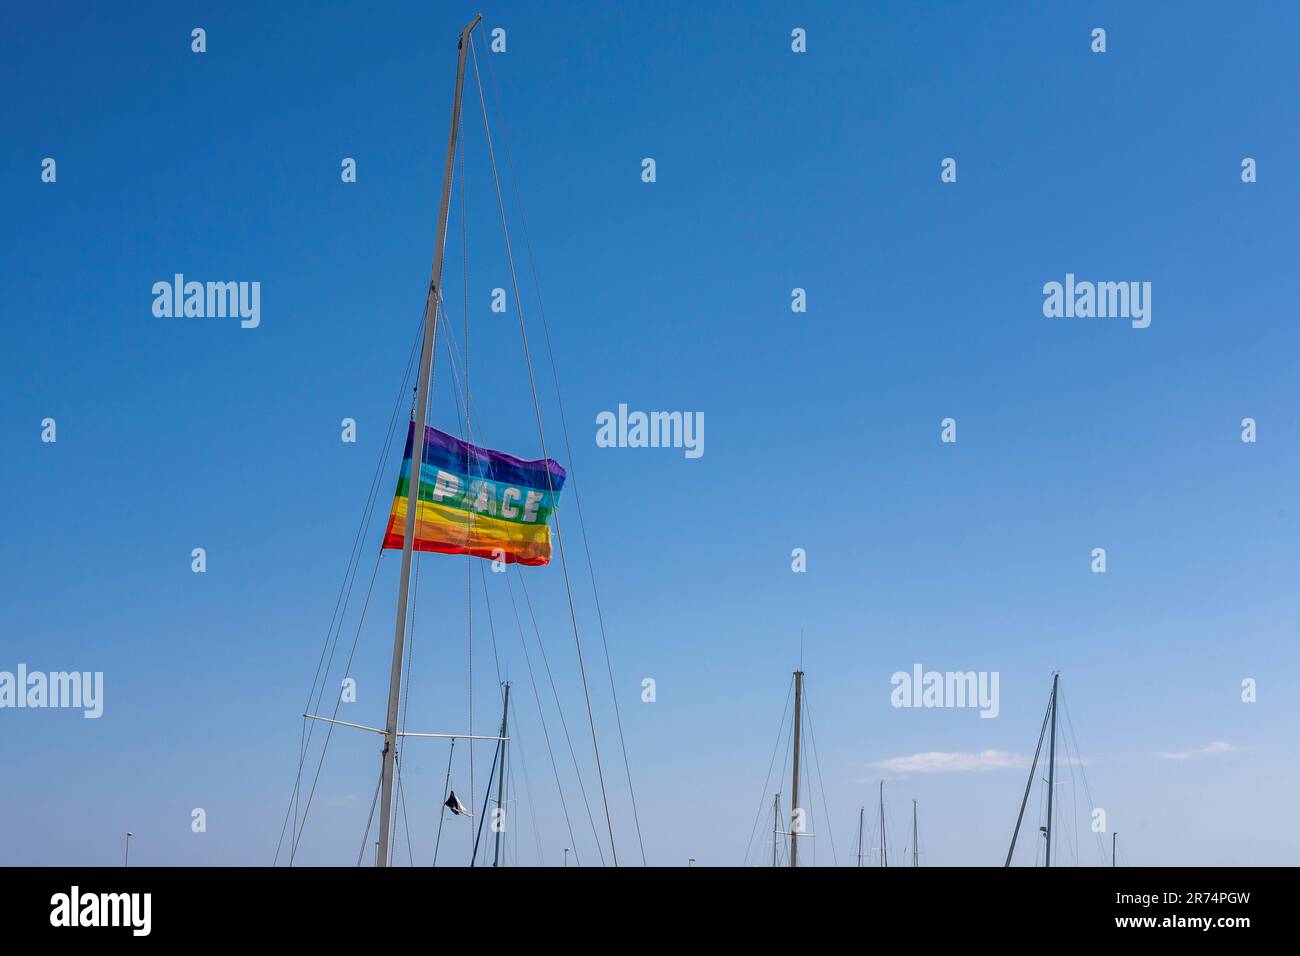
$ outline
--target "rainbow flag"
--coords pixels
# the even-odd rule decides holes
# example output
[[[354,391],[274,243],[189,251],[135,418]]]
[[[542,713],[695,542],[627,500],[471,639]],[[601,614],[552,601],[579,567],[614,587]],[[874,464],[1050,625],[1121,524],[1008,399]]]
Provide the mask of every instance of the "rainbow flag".
[[[431,427],[426,427],[418,491],[414,550],[469,555],[532,566],[549,563],[551,552],[548,521],[567,475],[554,460],[527,461],[465,442]],[[403,548],[415,425],[410,423],[401,470],[383,548]]]

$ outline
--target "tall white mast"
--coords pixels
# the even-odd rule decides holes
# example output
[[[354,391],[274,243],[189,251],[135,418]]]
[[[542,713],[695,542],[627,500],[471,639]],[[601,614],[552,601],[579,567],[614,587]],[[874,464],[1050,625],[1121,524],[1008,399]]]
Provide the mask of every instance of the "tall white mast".
[[[887,867],[887,849],[886,830],[885,811],[883,799],[883,779],[880,783],[880,800],[879,811],[880,815],[881,851],[881,867]]]
[[[778,864],[778,842],[780,831],[780,822],[779,793],[774,795],[774,812],[773,849],[772,866],[775,868]]]
[[[792,869],[797,866],[797,840],[802,824],[799,814],[799,782],[801,735],[801,721],[802,687],[804,673],[801,669],[794,672],[795,684],[795,694],[793,736],[792,801],[792,810],[790,840],[790,860],[789,865]]]
[[[493,867],[498,867],[500,860],[501,838],[506,826],[506,814],[504,802],[504,790],[506,782],[508,735],[508,726],[510,683],[505,681],[502,685],[504,694],[503,713],[501,724],[500,761],[500,770],[498,778],[497,808],[499,812],[499,816],[495,830],[495,843]]]
[[[857,847],[857,866],[862,867],[863,852],[864,822],[865,806],[860,806]]]
[[[914,798],[913,803],[913,819],[912,838],[913,858],[912,867],[919,867],[919,851],[917,829],[917,802]]]
[[[1055,778],[1056,730],[1056,721],[1059,687],[1059,672],[1054,675],[1051,702],[1051,734],[1049,751],[1047,804],[1046,816],[1047,820],[1046,833],[1045,866],[1050,867],[1052,863],[1052,835],[1053,805]]]
[[[388,866],[399,704],[411,562],[423,455],[429,381],[436,331],[455,152],[460,119],[467,50],[470,33],[482,21],[480,15],[474,17],[460,33],[458,44],[458,61],[449,138],[437,224],[432,272],[424,314],[424,328],[416,402],[411,471],[408,483],[405,526],[389,692],[381,771],[381,806],[377,866]]]

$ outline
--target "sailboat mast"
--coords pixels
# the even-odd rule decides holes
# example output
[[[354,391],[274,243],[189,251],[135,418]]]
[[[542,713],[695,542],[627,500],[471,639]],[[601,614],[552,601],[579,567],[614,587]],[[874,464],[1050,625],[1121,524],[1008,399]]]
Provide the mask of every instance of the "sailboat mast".
[[[1046,845],[1045,865],[1051,867],[1052,820],[1054,789],[1055,756],[1056,742],[1056,724],[1057,706],[1059,687],[1059,673],[1054,674],[1051,702],[1051,734],[1049,748]]]
[[[862,867],[863,849],[864,819],[865,806],[860,807],[857,847],[857,866]]]
[[[1007,856],[1004,863],[1004,867],[1010,867],[1027,803],[1036,775],[1036,770],[1054,701],[1054,690],[1052,695],[1049,699],[1049,706],[1045,711],[1026,786],[1022,799]]]
[[[1116,850],[1117,832],[1112,832],[1112,867],[1116,867]]]
[[[506,818],[504,807],[504,793],[507,764],[506,760],[508,744],[508,721],[510,682],[504,682],[502,686],[504,690],[503,714],[501,724],[501,762],[498,788],[497,807],[500,815],[496,826],[493,868],[499,864],[501,845],[501,838],[505,828]]]
[[[776,868],[778,864],[778,841],[780,830],[780,820],[779,793],[774,795],[774,818],[772,867]]]
[[[880,784],[880,803],[879,807],[881,840],[881,867],[887,867],[887,861],[886,830],[883,796],[883,779]]]
[[[414,542],[420,472],[422,468],[429,382],[437,322],[455,152],[459,127],[468,41],[471,32],[482,18],[476,15],[461,32],[458,43],[458,60],[449,137],[438,216],[432,272],[424,313],[424,328],[416,402],[411,471],[409,478],[394,641],[381,770],[381,799],[377,866],[388,866],[399,704],[412,554]]]
[[[792,807],[790,842],[790,868],[797,866],[797,832],[801,826],[798,818],[799,810],[798,794],[799,783],[802,687],[804,672],[797,669],[794,673],[795,683],[795,694],[793,742]]]
[[[913,799],[913,832],[912,836],[913,848],[913,867],[919,867],[919,846],[917,826],[917,802]]]

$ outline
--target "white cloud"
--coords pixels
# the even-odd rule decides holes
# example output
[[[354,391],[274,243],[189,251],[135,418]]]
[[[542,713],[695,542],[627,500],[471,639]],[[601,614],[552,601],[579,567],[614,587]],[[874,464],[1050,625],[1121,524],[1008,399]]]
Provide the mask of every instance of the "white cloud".
[[[1028,768],[1032,758],[1026,755],[988,749],[983,751],[966,753],[958,752],[928,752],[890,758],[871,764],[873,768],[900,774],[927,773],[955,773],[1024,768]]]
[[[1224,741],[1213,741],[1205,746],[1194,750],[1169,753],[1160,753],[1159,756],[1165,759],[1176,760],[1187,760],[1195,756],[1206,755],[1218,755],[1230,752],[1237,752],[1245,748],[1234,746]]]

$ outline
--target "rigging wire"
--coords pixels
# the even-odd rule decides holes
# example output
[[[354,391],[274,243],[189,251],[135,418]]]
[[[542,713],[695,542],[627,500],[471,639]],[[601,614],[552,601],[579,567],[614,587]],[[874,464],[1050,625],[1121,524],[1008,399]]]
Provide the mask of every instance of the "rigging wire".
[[[543,732],[547,750],[557,788],[557,792],[575,856],[575,864],[581,866],[578,847],[568,810],[568,803],[564,798],[564,789],[560,779],[542,703],[522,626],[510,581],[507,575],[507,586],[529,677]],[[600,851],[599,841],[596,848]],[[581,776],[579,782],[581,790]]]
[[[402,783],[400,761],[395,760],[395,765],[397,781],[397,804],[401,808],[403,827],[407,844],[409,865],[414,866],[414,856],[410,840],[410,827],[406,812],[406,805]],[[395,857],[395,847],[390,847],[389,859],[390,865]],[[395,752],[395,757],[399,756]]]
[[[470,866],[475,866],[479,841],[481,836],[483,823],[487,815],[487,807],[490,800],[491,788],[497,767],[497,763],[502,745],[502,741],[498,737],[488,781],[486,787],[483,806],[478,823],[478,827],[473,839]]]
[[[418,332],[411,349],[372,480],[354,540],[343,580],[322,648],[304,712],[312,712],[318,708],[326,686],[358,569],[362,550],[364,533],[372,521],[380,481],[391,445],[407,382],[411,375],[420,340]],[[306,820],[299,821],[298,807],[303,771],[315,730],[315,723],[304,716],[295,781],[277,845],[273,865],[277,864],[291,817],[294,824],[292,832],[297,833]]]
[[[342,694],[336,696],[334,707],[322,747],[320,756],[306,804],[303,810],[302,820],[296,831],[291,845],[290,858],[290,866],[294,862],[299,844],[306,825],[307,814],[310,809],[328,751],[338,713],[342,703]],[[375,564],[365,598],[358,619],[356,631],[344,672],[350,673],[355,656],[378,571],[384,551],[381,545],[376,556]],[[322,681],[321,694],[326,684]],[[332,665],[333,651],[329,657]],[[403,381],[403,392],[406,385]],[[392,434],[390,429],[389,441]]]
[[[512,833],[507,826],[502,832],[502,840],[506,847],[505,865],[518,866],[518,845],[521,841],[517,839],[512,839]],[[514,812],[519,806],[518,790],[514,775],[510,774],[508,778],[507,788],[509,793],[508,801],[512,809],[507,815],[507,821],[511,818]]]
[[[502,676],[495,632],[490,596],[487,587],[485,566],[481,561],[479,564],[481,588],[488,617],[490,642],[493,654],[494,667],[498,683],[502,683]]]
[[[1085,795],[1090,809],[1094,808],[1098,805],[1093,800],[1087,778],[1086,771],[1078,745],[1073,723],[1069,711],[1067,702],[1064,711],[1066,724],[1070,738],[1073,742],[1076,758],[1078,762]],[[1097,831],[1096,838],[1102,865],[1106,865],[1106,857],[1103,837]]]
[[[774,797],[774,827],[772,835],[772,843],[776,848],[774,852],[774,866],[778,867],[788,865],[788,853],[779,837],[779,822],[781,818],[780,793],[778,792]]]
[[[1044,830],[1046,815],[1046,797],[1047,787],[1042,787],[1040,791],[1039,819],[1040,825],[1038,836],[1038,848],[1035,855],[1035,866],[1041,857],[1044,861],[1044,865],[1051,865],[1047,858],[1047,841],[1044,835]],[[1041,782],[1046,783],[1046,779]]]
[[[884,854],[880,852],[882,842],[880,838],[880,814],[878,806],[874,806],[870,818],[871,822],[869,834],[870,845],[866,849],[870,852],[870,856],[873,860],[873,866],[880,865]]]
[[[535,806],[532,801],[530,782],[516,716],[516,729],[512,735],[512,742],[516,743],[515,751],[520,759],[533,827],[539,866],[545,860],[540,839],[540,828],[537,824]],[[455,386],[452,393],[456,396],[458,420],[464,423],[465,409],[469,407],[471,397],[467,387],[464,407],[461,406],[459,392],[460,375],[455,364],[456,344],[444,310],[442,314],[448,357]],[[489,631],[494,663],[498,684],[503,681],[490,597],[486,579],[486,569],[480,561],[479,566],[482,591],[489,622]],[[563,804],[563,791],[560,787],[560,799]],[[470,433],[466,427],[467,440],[471,440]],[[510,786],[514,787],[514,778],[510,777]],[[575,841],[570,827],[571,842]],[[517,845],[515,851],[517,860]]]
[[[792,757],[794,730],[793,714],[786,729],[785,748],[783,754],[781,768],[781,777],[783,780],[785,768],[792,765]],[[784,835],[788,837],[787,846],[787,862],[789,859],[789,850],[792,846],[795,839],[793,835],[794,812],[798,808],[794,807],[794,795],[792,791],[790,811],[785,818],[787,829]]]
[[[786,716],[789,711],[790,702],[793,685],[793,675],[788,688],[787,695],[776,737],[774,747],[760,795],[759,805],[746,847],[745,855],[742,865],[747,865],[755,834],[765,806],[769,784],[775,764],[776,756],[779,751],[782,735],[785,728]]]
[[[568,574],[566,554],[557,514],[556,519],[557,539],[561,556],[561,562],[564,567],[566,584],[566,591],[569,601],[570,616],[574,625],[575,637],[575,645],[578,651],[580,669],[583,679],[583,686],[597,767],[611,840],[613,840],[612,821],[609,813],[608,799],[604,782],[589,693],[585,677],[585,668],[582,657],[580,635],[577,624],[570,579]],[[485,135],[493,168],[493,173],[507,254],[510,261],[513,286],[518,300],[519,292],[517,275],[510,249],[509,236],[500,184],[500,180],[494,157],[490,130],[480,76],[477,69],[476,50],[471,37],[471,51],[474,55],[476,67],[476,80],[484,121]],[[525,327],[521,310],[520,319],[520,327],[533,397],[535,413],[538,417],[539,439],[542,443],[544,456],[546,453],[544,427],[541,422],[540,411],[535,378],[532,370]],[[578,776],[580,787],[584,792],[584,801],[586,801],[582,778],[577,766],[576,755],[572,749],[572,742],[561,707],[560,714],[562,722]],[[534,615],[534,628],[547,665],[548,675],[551,679],[553,693],[555,693],[558,707],[558,694],[555,690],[553,674],[550,673],[549,662],[546,658],[544,645],[541,640]],[[468,409],[472,400],[470,391],[466,388],[467,419],[469,418]],[[450,338],[454,338],[444,316],[443,315],[444,330]],[[449,350],[452,366],[453,375],[455,375],[455,362],[454,353]],[[463,145],[464,141],[462,136],[462,183],[465,177],[463,166],[464,162]],[[526,587],[521,578],[521,586],[524,590],[526,600],[528,596]],[[462,205],[465,191],[462,187]],[[598,851],[601,843],[597,838]],[[588,803],[589,820],[590,818],[590,808]],[[468,326],[466,332],[467,338],[469,333]],[[468,341],[466,351],[468,355]],[[603,851],[601,853],[603,862]]]
[[[812,866],[816,867],[816,854],[817,850],[816,835],[816,826],[812,828],[811,833],[808,833],[810,822],[808,818],[812,815],[807,812],[812,807],[802,807],[798,808],[792,807],[792,815],[796,810],[801,809],[805,811],[803,824],[804,828],[800,833],[801,837],[806,834],[812,841],[809,851],[812,856]],[[808,796],[810,804],[814,801],[811,777],[812,775],[811,760],[805,759],[801,766],[801,782],[802,792]],[[802,736],[802,725],[799,730]]]
[[[1014,828],[1010,846],[1003,868],[1010,866],[1027,803],[1032,789],[1038,761],[1047,729],[1052,705],[1050,699],[1048,707],[1044,714],[1043,720],[1034,756],[1031,765],[1030,772]]]
[[[512,577],[518,580],[530,618],[548,680],[560,719],[562,729],[571,757],[589,819],[602,863],[605,864],[601,842],[597,833],[578,762],[569,732],[555,681],[528,591],[522,574],[518,572],[514,575],[507,575],[508,586]],[[513,590],[511,592],[513,602]]]
[[[456,357],[457,345],[444,300],[440,293],[435,320],[442,326],[452,384],[451,390],[457,415],[457,421],[467,442],[472,442],[470,411],[471,396],[468,377],[469,348],[468,343],[468,249],[464,202],[465,191],[464,152],[463,135],[461,141],[462,195],[462,241],[464,249],[464,270],[463,303],[466,341],[465,354],[466,366],[463,373],[458,372]],[[467,668],[469,723],[468,735],[473,735],[472,605],[473,599],[472,576],[474,557],[467,554]],[[470,779],[470,807],[474,805],[475,798],[474,743],[472,739],[468,743],[468,752]],[[500,671],[494,631],[492,627],[492,643],[494,659],[499,683]],[[483,584],[491,628],[491,609],[484,578]],[[467,831],[472,855],[474,847],[473,827]],[[459,390],[463,379],[465,398],[462,406]]]
[[[921,840],[919,834],[919,822],[917,826],[917,831],[915,839],[915,845],[913,849],[918,867],[919,865],[919,856],[926,855],[926,851],[921,848]]]
[[[363,837],[357,860],[357,867],[361,866],[369,836],[370,829],[373,823],[374,814],[380,791],[380,786],[382,782],[382,772],[377,781],[375,792],[373,797],[365,831]]]
[[[506,743],[505,736],[507,715],[503,705],[503,714],[502,723],[499,727],[495,753],[488,781],[486,786],[482,813],[480,817],[477,832],[474,838],[470,866],[474,867],[483,825],[487,816],[487,808],[491,798],[491,790],[494,777],[499,772],[503,780],[506,778]],[[504,809],[498,801],[498,811]],[[498,821],[494,820],[494,832]],[[502,688],[503,694],[506,689]]]
[[[432,866],[436,867],[442,831],[447,809],[445,803],[450,797],[451,790],[450,786],[452,762],[456,740],[451,738],[444,788],[444,801],[440,806],[438,827],[435,844]]]
[[[574,844],[572,848],[575,854],[575,863],[581,865],[577,852],[576,841],[568,814],[568,810],[553,753],[545,716],[528,652],[527,646],[509,578],[507,575],[507,585],[510,590],[510,598],[517,624],[534,694],[550,760],[557,785],[557,791],[570,835],[570,842]],[[581,774],[578,768],[576,756],[559,701],[559,697],[552,676],[551,684],[571,756],[578,779],[579,786],[592,828],[595,837],[594,817],[591,812]],[[447,351],[454,383],[459,381],[455,358],[455,342],[444,310],[440,310],[440,319],[444,326],[444,339],[447,345]],[[603,851],[598,837],[596,837],[597,850],[604,865]],[[541,641],[540,631],[537,631],[537,638],[545,661],[545,648]],[[458,390],[453,386],[453,392],[457,397],[457,412],[461,414]],[[480,564],[481,573],[484,578],[485,595],[486,593],[486,573]],[[493,636],[494,659],[496,655],[495,635]],[[497,664],[498,679],[500,679],[499,658]],[[550,676],[549,663],[547,663],[548,676]],[[536,629],[536,622],[534,617],[534,628]],[[488,605],[490,614],[490,601]]]
[[[1070,811],[1067,818],[1072,822],[1072,828],[1064,833],[1066,847],[1069,851],[1076,867],[1079,859],[1078,834],[1077,829],[1078,823],[1077,790],[1071,753],[1067,740],[1063,737],[1061,743],[1070,789]],[[1061,785],[1065,786],[1065,780],[1061,780]],[[1064,796],[1060,802],[1064,804]]]
[[[516,206],[528,259],[550,366],[569,469],[569,479],[580,529],[599,627],[622,754],[642,863],[646,865],[645,851],[625,738],[603,616],[577,480],[574,457],[560,387],[558,371],[545,312],[538,272],[512,155],[509,137],[491,56],[487,61],[490,84],[493,92],[498,125],[501,131],[505,158],[515,196]]]
[[[306,823],[307,815],[312,804],[332,735],[336,723],[330,722],[327,728],[318,763],[313,780],[303,812],[301,824],[295,833],[291,844],[290,865],[294,862]],[[345,673],[350,672],[353,659],[358,645],[365,614],[371,596],[383,553],[381,549],[376,561],[350,653]],[[336,699],[331,718],[331,722],[336,718],[343,699],[341,694]]]
[[[475,44],[470,34],[470,47],[484,123],[484,128],[497,196],[503,234],[514,292],[524,354],[529,378],[543,459],[548,457],[540,406],[528,342],[517,275],[510,246],[509,233],[478,65]],[[586,705],[596,767],[606,818],[614,866],[618,865],[616,845],[587,680],[579,630],[558,509],[554,509],[553,513],[557,543],[567,596],[583,693]],[[546,471],[548,487],[553,503],[555,499],[554,484],[549,467]]]
[[[805,690],[803,706],[807,719],[810,739],[813,747],[813,752],[826,821],[827,837],[831,848],[834,865],[839,866],[830,821],[831,817],[827,805],[823,776],[811,716],[807,694]]]
[[[909,853],[918,858],[921,853],[919,846],[920,841],[918,832],[915,847],[911,843],[911,835],[909,830],[908,836],[903,845],[903,865],[907,865],[906,860]],[[915,814],[915,800],[913,800],[914,812]]]
[[[467,205],[467,178],[465,170],[465,156],[464,117],[462,112],[457,114],[460,131],[458,137],[461,171],[461,219],[463,278],[462,301],[464,329],[464,357],[463,380],[465,396],[464,413],[464,428],[465,440],[472,443],[470,392],[470,335],[468,293],[468,234]],[[467,688],[468,734],[473,737],[473,564],[476,559],[473,555],[466,554],[467,584]],[[472,738],[469,747],[470,800],[473,807],[475,790],[474,748]],[[472,540],[474,518],[472,510],[468,515],[468,534]]]
[[[408,725],[407,721],[413,677],[413,658],[417,632],[416,627],[418,599],[420,584],[421,552],[414,552],[414,580],[410,595],[410,608],[405,651],[406,657],[406,677],[403,689],[403,699],[399,729],[404,732]],[[414,856],[410,842],[410,831],[401,779],[401,769],[404,747],[395,742],[394,763],[398,786],[391,824],[391,832],[397,833],[398,811],[400,807],[406,835],[410,864],[414,866]],[[417,507],[413,532],[415,540],[419,540],[423,519]],[[426,422],[432,409],[432,393],[426,398]],[[396,846],[390,842],[389,855],[390,866],[395,857]],[[418,491],[419,475],[415,479]],[[399,735],[398,742],[403,739]]]
[[[537,865],[543,865],[545,858],[541,841],[541,831],[536,819],[536,808],[532,794],[524,749],[520,746],[517,750],[520,760],[525,790],[525,794],[529,810],[537,856]],[[512,701],[511,708],[514,726],[519,727],[519,720],[515,706]],[[516,730],[514,737],[518,738],[518,731]],[[516,842],[516,854],[518,844]]]
[[[892,845],[895,847],[895,860],[894,867],[899,867],[897,847],[904,842],[897,839],[898,828],[897,820],[887,801],[885,804],[885,823],[887,832],[893,832],[894,838]],[[888,858],[888,848],[890,844],[886,840],[884,856],[885,860],[885,865],[889,867]]]

